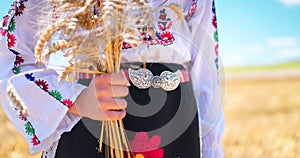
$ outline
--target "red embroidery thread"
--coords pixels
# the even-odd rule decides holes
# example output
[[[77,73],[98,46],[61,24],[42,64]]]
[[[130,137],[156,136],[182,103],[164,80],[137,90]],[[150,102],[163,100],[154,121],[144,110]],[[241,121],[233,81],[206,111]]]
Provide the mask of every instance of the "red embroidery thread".
[[[155,135],[150,138],[148,137],[148,133],[146,132],[137,132],[133,140],[129,142],[133,151],[133,155],[136,157],[153,158],[163,158],[164,156],[164,149],[158,147],[161,143],[161,138],[159,135]]]

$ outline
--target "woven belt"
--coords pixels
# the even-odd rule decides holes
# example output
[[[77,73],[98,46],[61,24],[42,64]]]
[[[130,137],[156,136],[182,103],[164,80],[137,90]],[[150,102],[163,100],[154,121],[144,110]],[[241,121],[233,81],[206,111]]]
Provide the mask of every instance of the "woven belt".
[[[135,70],[130,68],[128,68],[125,72],[127,79],[131,81],[137,88],[142,89],[146,89],[152,86],[155,88],[161,88],[167,91],[172,91],[176,89],[179,85],[181,83],[185,82],[189,82],[190,80],[189,72],[186,70],[177,70],[176,72],[166,71],[161,72],[159,76],[155,75],[155,77],[150,70],[143,68]]]
[[[176,89],[179,85],[181,83],[190,81],[190,76],[189,71],[183,69],[182,65],[174,64],[170,64],[162,63],[164,64],[154,63],[147,63],[147,68],[142,68],[143,64],[144,63],[130,63],[126,64],[122,64],[123,70],[125,72],[127,79],[131,81],[133,85],[140,89],[146,89],[152,86],[155,88],[161,88],[167,91],[171,91]],[[94,75],[89,73],[76,73],[76,79],[77,79],[85,85],[88,85],[90,79],[92,79]],[[166,67],[161,70],[158,70],[163,67]],[[155,74],[157,75],[152,75]]]

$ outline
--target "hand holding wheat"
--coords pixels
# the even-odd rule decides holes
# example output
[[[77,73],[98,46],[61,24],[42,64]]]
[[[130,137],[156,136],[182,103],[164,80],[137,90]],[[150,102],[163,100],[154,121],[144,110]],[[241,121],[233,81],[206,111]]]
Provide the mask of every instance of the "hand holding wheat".
[[[111,74],[107,74],[95,77],[91,82],[88,88],[83,91],[76,100],[75,105],[70,108],[69,111],[74,114],[90,118],[90,119],[102,121],[107,120],[120,120],[126,116],[125,108],[128,106],[126,100],[122,98],[128,95],[128,90],[127,86],[129,86],[128,81],[123,73],[113,73]]]

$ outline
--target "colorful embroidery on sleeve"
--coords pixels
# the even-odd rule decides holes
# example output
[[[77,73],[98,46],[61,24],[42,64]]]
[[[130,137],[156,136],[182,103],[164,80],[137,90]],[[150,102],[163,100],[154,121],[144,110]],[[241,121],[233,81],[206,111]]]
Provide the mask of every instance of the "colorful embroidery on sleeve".
[[[8,34],[1,34],[4,36],[7,35],[8,43],[8,47],[11,52],[16,55],[16,58],[14,62],[14,66],[12,70],[14,74],[18,74],[21,73],[21,67],[20,69],[21,64],[25,62],[25,61],[22,57],[19,52],[18,52],[11,48],[14,47],[15,43],[16,43],[16,39],[15,34],[14,36],[12,32],[15,30],[16,25],[15,24],[14,16],[19,16],[23,14],[24,10],[26,7],[24,3],[25,2],[29,0],[20,0],[16,1],[12,4],[7,16],[4,17],[3,22],[3,27],[1,28],[1,32],[3,33],[4,32]],[[35,83],[35,84],[46,92],[48,93],[56,99],[60,101],[60,102],[70,108],[73,104],[71,100],[70,99],[66,99],[62,101],[62,96],[58,91],[54,90],[49,91],[49,87],[48,83],[44,80],[40,79],[36,80],[32,73],[30,74],[26,74],[25,77],[30,81],[36,82]]]
[[[53,91],[49,91],[49,94],[59,101],[63,100],[62,99],[62,97],[61,93],[56,90],[51,90]]]
[[[8,50],[16,56],[14,63],[14,68],[13,66],[12,71],[15,75],[21,73],[21,67],[20,67],[25,61],[20,54],[20,53],[13,49],[16,43],[17,39],[15,35],[12,33],[16,30],[15,16],[21,16],[26,8],[25,3],[29,0],[15,0],[11,6],[9,11],[7,15],[3,17],[2,25],[0,28],[0,35],[7,38],[7,44]],[[25,76],[28,80],[33,82],[43,90],[56,99],[69,108],[73,105],[72,101],[69,99],[62,99],[62,95],[57,90],[53,90],[49,91],[49,87],[48,83],[44,80],[38,79],[37,81],[35,77],[34,77],[32,73],[30,74],[26,74]],[[24,129],[26,134],[31,137],[31,141],[34,147],[35,146],[40,144],[40,142],[36,135],[34,127],[28,119],[28,118],[23,115],[19,110],[20,109],[15,108],[19,116],[19,119],[25,122]]]
[[[196,11],[197,7],[197,1],[199,0],[192,0],[192,3],[190,7],[186,16],[185,17],[186,21],[189,21]]]
[[[8,32],[7,38],[8,46],[9,48],[14,47],[14,46],[16,43],[16,38],[13,34],[9,33]]]
[[[1,35],[2,36],[7,38],[7,46],[10,52],[11,52],[16,55],[16,58],[14,62],[14,66],[11,71],[15,74],[17,74],[21,73],[21,70],[20,65],[26,61],[19,55],[21,54],[12,49],[15,45],[17,40],[14,34],[13,33],[15,30],[16,26],[15,22],[14,17],[22,15],[25,7],[24,3],[28,0],[16,0],[12,4],[8,13],[3,19],[2,25],[0,29]],[[19,110],[20,109],[15,108],[19,116],[20,120],[24,121],[25,123],[24,127],[25,133],[29,136],[30,136],[33,146],[39,145],[40,143],[39,139],[38,138],[35,133],[35,130],[33,126],[30,122]]]
[[[24,129],[26,134],[31,137],[31,141],[34,147],[35,146],[40,144],[40,142],[37,136],[36,135],[34,127],[32,125],[24,115],[17,109],[14,110],[18,111],[20,120],[24,121],[25,123],[25,129]]]
[[[219,54],[218,50],[219,44],[218,45],[219,40],[218,36],[217,21],[216,12],[215,5],[215,1],[213,0],[212,3],[212,11],[213,15],[212,20],[212,26],[214,27],[215,31],[213,37],[213,38],[215,42],[215,56],[216,54],[215,62],[216,68],[219,69],[219,58],[218,54]]]

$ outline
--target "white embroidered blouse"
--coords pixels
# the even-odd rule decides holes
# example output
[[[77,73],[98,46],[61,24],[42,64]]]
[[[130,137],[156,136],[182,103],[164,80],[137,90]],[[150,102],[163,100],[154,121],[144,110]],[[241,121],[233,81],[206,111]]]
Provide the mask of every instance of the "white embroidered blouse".
[[[38,40],[37,31],[42,29],[37,24],[42,13],[40,6],[48,4],[44,1],[36,0],[16,0],[11,7],[8,14],[2,19],[0,33],[1,33],[0,48],[0,103],[8,117],[17,129],[25,138],[29,144],[31,153],[46,151],[59,141],[60,135],[64,132],[70,131],[75,124],[79,121],[80,117],[68,113],[68,108],[85,87],[75,83],[63,82],[58,84],[57,79],[57,74],[55,71],[39,72],[16,76],[21,72],[25,72],[29,70],[46,69],[45,65],[35,64],[34,50],[35,42]],[[190,72],[198,107],[202,153],[202,157],[207,158],[214,158],[223,157],[223,152],[221,142],[224,129],[224,119],[222,109],[222,98],[220,90],[217,25],[216,20],[215,8],[213,0],[169,0],[164,4],[176,3],[184,10],[185,18],[180,19],[177,14],[168,8],[160,9],[153,13],[158,22],[154,24],[157,30],[156,37],[147,36],[147,39],[150,44],[149,49],[144,49],[147,45],[142,45],[135,49],[129,49],[130,45],[123,44],[122,62],[145,62],[177,63],[184,65]],[[14,77],[11,81],[19,95],[28,109],[28,116],[24,116],[13,102],[8,99],[6,90],[8,85],[8,80]],[[163,0],[148,0],[153,7],[157,7],[165,1]],[[165,22],[159,22],[159,18]]]

